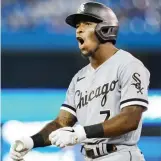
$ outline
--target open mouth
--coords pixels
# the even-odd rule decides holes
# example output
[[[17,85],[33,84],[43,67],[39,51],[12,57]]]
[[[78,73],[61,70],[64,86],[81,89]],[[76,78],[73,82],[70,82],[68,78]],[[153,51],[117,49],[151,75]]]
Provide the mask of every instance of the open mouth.
[[[84,39],[80,37],[77,37],[78,42],[82,45],[84,43]]]

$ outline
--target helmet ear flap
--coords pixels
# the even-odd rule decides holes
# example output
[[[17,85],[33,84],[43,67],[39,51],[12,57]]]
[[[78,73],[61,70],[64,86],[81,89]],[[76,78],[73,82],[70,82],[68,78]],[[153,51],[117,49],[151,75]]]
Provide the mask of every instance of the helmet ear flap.
[[[115,44],[118,30],[118,26],[111,26],[105,22],[102,22],[97,24],[95,29],[95,33],[98,39],[101,43],[104,43],[109,41],[113,43],[114,44]]]

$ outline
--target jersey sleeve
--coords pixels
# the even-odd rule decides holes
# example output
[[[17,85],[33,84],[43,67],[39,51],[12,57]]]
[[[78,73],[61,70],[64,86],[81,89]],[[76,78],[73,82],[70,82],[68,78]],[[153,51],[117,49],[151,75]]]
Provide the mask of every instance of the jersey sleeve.
[[[142,63],[138,62],[131,62],[122,69],[120,73],[120,77],[119,82],[120,80],[121,94],[121,98],[120,107],[121,109],[127,106],[134,105],[139,105],[145,108],[145,110],[147,109],[148,105],[148,91],[150,75],[149,71],[148,71]]]
[[[75,77],[73,77],[72,81],[71,81],[69,86],[67,90],[65,100],[61,107],[61,109],[65,110],[69,112],[75,116],[76,116],[76,108],[74,103],[75,101],[74,102],[75,88]]]

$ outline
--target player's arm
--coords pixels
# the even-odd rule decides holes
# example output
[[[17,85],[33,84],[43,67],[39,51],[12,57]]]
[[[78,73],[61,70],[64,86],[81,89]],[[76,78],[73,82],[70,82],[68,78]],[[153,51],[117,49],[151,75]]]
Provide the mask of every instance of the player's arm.
[[[105,122],[95,125],[84,127],[88,138],[97,137],[115,137],[129,132],[137,129],[143,112],[147,109],[148,105],[148,92],[149,80],[150,74],[142,64],[138,62],[133,62],[123,67],[122,68],[119,73],[119,81],[121,94],[120,107],[120,113],[117,115],[108,120],[105,120]],[[93,129],[97,129],[92,133],[89,131],[93,131]]]
[[[49,134],[54,131],[60,128],[66,127],[67,126],[71,126],[71,127],[75,124],[77,120],[76,116],[75,116],[69,112],[64,110],[60,110],[60,112],[57,118],[49,123],[39,132],[31,137],[32,138],[34,143],[34,147],[41,147],[51,145],[51,142],[49,140]]]
[[[131,105],[133,106],[128,106],[122,109],[120,113],[116,116],[110,119],[98,124],[87,126],[84,127],[80,125],[79,124],[72,128],[68,127],[62,128],[61,131],[57,132],[56,131],[49,135],[52,143],[53,144],[57,146],[63,147],[67,145],[73,145],[77,143],[81,143],[84,139],[89,138],[99,138],[114,137],[119,136],[123,134],[127,133],[133,130],[137,129],[138,126],[142,115],[143,110],[144,112],[144,107],[136,105]]]
[[[17,140],[11,144],[10,153],[10,157],[14,160],[24,160],[23,158],[32,148],[48,146],[49,145],[51,145],[51,141],[50,143],[49,138],[50,133],[60,128],[62,128],[66,126],[73,126],[75,123],[77,119],[76,118],[74,115],[64,110],[60,110],[60,113],[58,117],[53,121],[52,121],[45,126],[41,131],[34,135],[30,137],[23,137],[18,140]]]
[[[74,76],[70,84],[66,93],[66,97],[64,103],[62,104],[60,112],[57,118],[53,121],[48,124],[39,132],[36,135],[32,136],[32,138],[34,142],[34,147],[37,147],[51,145],[51,141],[49,141],[49,136],[50,134],[58,129],[68,126],[72,127],[76,122],[77,121],[76,114],[76,110],[74,106],[74,101],[75,83],[75,78]]]
[[[34,142],[34,147],[37,147],[51,145],[51,141],[49,141],[49,136],[50,134],[58,129],[69,126],[71,127],[75,124],[77,120],[76,116],[76,112],[74,100],[75,85],[76,79],[76,75],[75,75],[72,80],[70,84],[66,93],[66,97],[64,103],[62,104],[59,116],[53,121],[48,124],[39,132],[36,135],[32,136],[32,138]]]
[[[120,113],[116,116],[100,124],[93,125],[84,127],[87,135],[87,138],[102,137],[114,137],[122,135],[129,132],[137,129],[141,118],[142,116],[142,114],[145,109],[142,107],[138,105],[131,105],[133,106],[128,106],[122,109]],[[93,130],[93,134],[92,132]]]
[[[11,158],[14,160],[23,160],[24,155],[26,155],[32,148],[48,146],[49,145],[51,145],[51,141],[49,141],[49,137],[51,133],[56,131],[61,128],[68,126],[72,127],[76,122],[77,121],[76,114],[76,110],[74,106],[74,96],[75,86],[74,79],[72,79],[66,94],[66,98],[63,105],[62,103],[62,106],[60,112],[57,118],[49,123],[43,128],[39,132],[32,136],[23,137],[17,140],[11,144],[10,153]]]

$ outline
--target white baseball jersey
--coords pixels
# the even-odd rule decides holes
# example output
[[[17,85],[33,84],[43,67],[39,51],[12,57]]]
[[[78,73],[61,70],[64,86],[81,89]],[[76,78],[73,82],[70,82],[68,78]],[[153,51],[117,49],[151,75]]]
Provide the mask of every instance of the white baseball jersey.
[[[68,88],[65,101],[61,108],[71,113],[76,116],[79,124],[86,126],[101,123],[105,121],[105,119],[109,119],[119,114],[122,108],[126,107],[130,105],[138,105],[142,106],[146,110],[148,106],[148,90],[150,74],[146,68],[141,61],[136,58],[129,53],[123,50],[119,50],[111,57],[102,64],[96,69],[95,69],[89,64],[80,70],[73,78]],[[141,120],[137,129],[128,133],[118,137],[107,138],[98,138],[86,139],[83,143],[94,143],[98,141],[103,140],[108,143],[123,144],[132,145],[137,143],[140,137],[142,126],[142,120]]]

